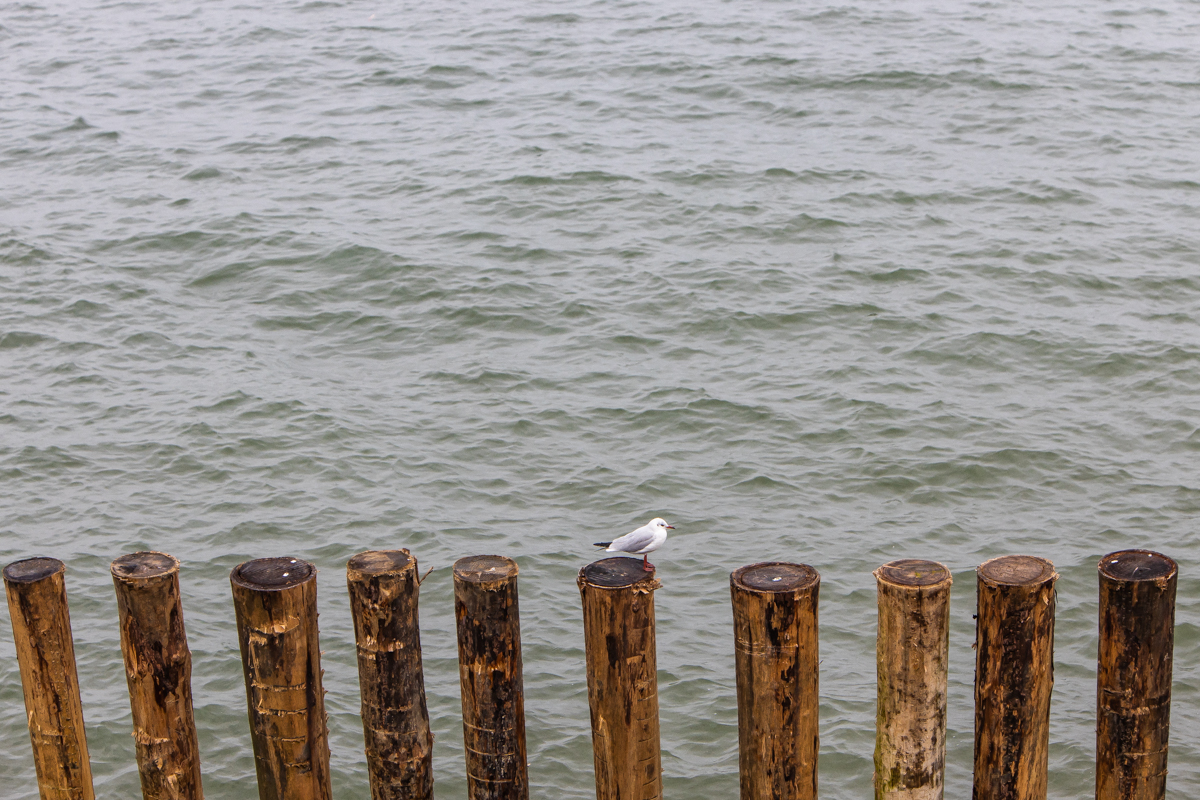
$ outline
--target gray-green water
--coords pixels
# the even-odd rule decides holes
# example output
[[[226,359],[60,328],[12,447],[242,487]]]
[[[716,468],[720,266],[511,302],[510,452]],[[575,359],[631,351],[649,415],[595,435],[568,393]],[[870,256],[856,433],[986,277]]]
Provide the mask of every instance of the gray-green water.
[[[459,556],[496,551],[520,561],[531,781],[537,798],[591,797],[591,758],[576,572],[597,542],[661,514],[678,528],[656,560],[665,791],[669,797],[736,797],[736,726],[728,571],[761,559],[803,560],[822,571],[822,796],[859,799],[870,793],[874,714],[874,567],[894,557],[937,557],[954,570],[948,797],[970,795],[973,567],[990,556],[1021,551],[1051,558],[1061,572],[1050,766],[1053,798],[1088,797],[1092,780],[1097,558],[1126,545],[1161,549],[1181,562],[1169,797],[1200,792],[1200,544],[1200,400],[1200,6],[1195,1],[805,4],[776,2],[290,2],[270,6],[215,0],[202,4],[0,3],[0,453],[4,498],[0,558],[45,554],[65,559],[97,791],[106,798],[138,796],[108,562],[124,552],[153,547],[180,557],[207,795],[213,800],[256,795],[227,573],[249,557],[291,554],[317,563],[336,795],[367,798],[343,564],[361,549],[408,546],[433,573],[422,590],[422,626],[439,798],[465,795],[449,566]],[[0,795],[36,798],[10,628],[0,623]]]

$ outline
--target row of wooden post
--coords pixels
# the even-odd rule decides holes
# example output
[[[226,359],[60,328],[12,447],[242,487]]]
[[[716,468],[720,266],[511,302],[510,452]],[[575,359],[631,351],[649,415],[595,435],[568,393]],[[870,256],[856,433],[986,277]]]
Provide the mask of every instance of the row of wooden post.
[[[808,565],[773,562],[742,567],[730,575],[734,622],[742,800],[816,800],[818,746],[818,572]],[[246,561],[230,573],[260,800],[330,800],[329,752],[317,633],[316,570],[311,564],[291,557]],[[1056,574],[1051,562],[1026,555],[990,559],[978,568],[974,800],[1045,800],[1046,792]],[[1164,799],[1171,685],[1176,564],[1161,553],[1127,549],[1100,560],[1100,636],[1097,683],[1097,799],[1102,800]],[[937,562],[901,559],[878,568],[877,723],[874,784],[876,800],[940,800],[943,796],[947,694],[950,571]],[[653,592],[661,585],[636,559],[608,558],[582,568],[577,581],[582,600],[597,799],[657,800],[662,794]],[[424,691],[417,609],[419,583],[416,560],[407,550],[363,552],[346,569],[358,654],[367,763],[373,800],[422,800],[433,797],[432,740]],[[143,796],[148,800],[201,800],[202,788],[190,683],[191,665],[180,602],[177,560],[150,551],[121,557],[112,564]],[[516,562],[502,556],[474,556],[455,563],[454,580],[469,800],[528,800]],[[42,799],[91,800],[93,792],[61,562],[47,557],[13,562],[3,570]]]

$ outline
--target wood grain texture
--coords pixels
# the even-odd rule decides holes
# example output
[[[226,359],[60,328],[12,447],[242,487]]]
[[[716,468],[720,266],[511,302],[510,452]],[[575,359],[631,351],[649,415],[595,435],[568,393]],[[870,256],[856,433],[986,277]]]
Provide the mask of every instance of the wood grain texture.
[[[307,562],[290,558],[266,558],[243,563],[230,572],[247,695],[248,711],[257,774],[260,800],[331,800],[327,728],[318,637],[315,568]]]
[[[641,560],[613,556],[581,568],[577,580],[582,599],[589,698],[597,800],[658,800],[662,795],[662,779],[653,592],[661,586],[651,571],[644,571]]]
[[[739,731],[739,769],[742,800],[815,800],[817,796],[817,761],[819,748],[818,607],[820,577],[816,570],[806,565],[781,562],[767,562],[743,567],[731,573],[730,582],[733,610]]]
[[[1096,800],[1163,800],[1166,786],[1173,660],[1175,600],[1178,571],[1175,561],[1161,554],[1144,550],[1125,550],[1106,555],[1099,563],[1099,640],[1097,680]]]
[[[877,727],[874,782],[876,800],[941,800],[944,795],[948,669],[949,605],[952,576],[946,567],[936,562],[908,559],[888,563],[876,570],[878,606],[877,652]]]
[[[203,800],[201,773],[191,687],[192,662],[185,631],[180,594],[177,559],[163,553],[141,552],[118,557],[111,566],[118,608],[122,652],[130,698],[137,761],[144,800]]]
[[[93,800],[94,793],[65,587],[65,566],[60,560],[49,558],[32,558],[8,564],[3,573],[25,703],[40,797],[44,800]]]
[[[426,700],[418,619],[418,561],[406,550],[360,552],[347,563],[347,579],[357,647],[366,756],[372,800],[431,800],[433,796],[432,739]]]
[[[1056,574],[1050,561],[1030,556],[1005,556],[985,562],[977,570],[977,605],[975,719],[974,800],[1044,800],[1047,796],[1047,777],[1050,703],[1053,684],[1053,644]]]
[[[502,556],[474,556],[457,560],[453,569],[466,766],[469,800],[527,800],[528,795],[522,662],[516,563]]]

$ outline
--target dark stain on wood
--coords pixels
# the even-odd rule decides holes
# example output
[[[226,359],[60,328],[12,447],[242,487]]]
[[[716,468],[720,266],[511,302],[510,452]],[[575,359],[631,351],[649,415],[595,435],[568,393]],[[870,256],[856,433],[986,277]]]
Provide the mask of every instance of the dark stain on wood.
[[[733,607],[739,730],[739,768],[742,800],[813,800],[817,797],[818,715],[818,604],[820,575],[809,565],[770,561],[743,567],[731,573],[730,584]]]
[[[877,707],[874,787],[876,800],[941,800],[944,793],[948,667],[949,606],[952,577],[947,567],[932,561],[905,559],[887,563],[875,571],[878,595],[877,675]]]
[[[123,556],[112,563],[111,569],[118,605],[122,648],[133,719],[136,754],[144,800],[202,800],[203,794],[191,688],[192,661],[187,643],[179,591],[178,562],[167,554],[143,551]]]
[[[577,579],[582,602],[597,800],[656,800],[662,796],[662,788],[653,592],[660,587],[653,570],[645,571],[641,560],[613,556],[582,567]]]
[[[1047,794],[1047,777],[1050,703],[1053,684],[1053,641],[1056,573],[1051,562],[1033,556],[1006,556],[987,561],[978,568],[976,654],[974,800],[1044,800]]]
[[[461,559],[454,564],[455,608],[457,626],[465,753],[469,800],[528,800],[523,682],[516,562],[502,556],[474,556]]]
[[[31,558],[9,564],[3,573],[25,703],[39,791],[42,797],[57,800],[94,800],[94,791],[83,717],[65,585],[65,566],[60,560],[49,558]]]
[[[230,573],[247,696],[248,713],[257,774],[260,800],[331,800],[327,724],[321,676],[317,618],[315,569],[305,561],[284,557],[245,562]]]
[[[406,550],[360,552],[347,563],[347,577],[357,648],[367,766],[373,800],[432,800],[433,794],[432,744],[423,675],[418,613],[419,580],[417,560]]]
[[[1100,605],[1097,683],[1097,737],[1096,800],[1161,800],[1165,797],[1173,663],[1175,597],[1178,571],[1175,562],[1167,556],[1147,550],[1125,550],[1106,555],[1098,564]]]

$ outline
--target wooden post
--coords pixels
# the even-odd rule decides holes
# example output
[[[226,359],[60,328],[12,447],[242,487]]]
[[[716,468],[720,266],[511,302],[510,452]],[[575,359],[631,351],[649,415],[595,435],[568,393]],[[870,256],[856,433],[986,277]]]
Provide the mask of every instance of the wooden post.
[[[247,694],[248,710],[260,800],[331,800],[327,727],[321,676],[316,603],[316,570],[310,563],[287,557],[259,559],[243,563],[231,571],[231,581]]]
[[[1100,591],[1100,636],[1097,677],[1097,739],[1096,800],[1162,800],[1165,796],[1170,713],[1177,565],[1171,558],[1149,550],[1126,550],[1108,554],[1098,563]]]
[[[469,800],[527,800],[528,792],[522,664],[517,585],[518,564],[502,556],[484,555],[459,559],[453,567],[466,768]]]
[[[662,796],[662,784],[653,591],[661,586],[653,572],[644,570],[641,560],[613,556],[582,567],[577,578],[582,600],[590,713],[591,719],[597,800],[656,800]]]
[[[433,800],[432,741],[424,686],[418,618],[418,592],[417,560],[406,550],[360,552],[347,563],[347,577],[357,645],[364,737],[372,800]]]
[[[818,602],[820,575],[809,565],[780,562],[766,562],[742,567],[731,573],[730,582],[733,610],[739,733],[739,768],[742,800],[815,800],[817,796],[818,718]]]
[[[10,563],[3,573],[26,709],[40,796],[47,800],[93,800],[94,793],[65,587],[65,564],[54,558],[32,558]]]
[[[1053,679],[1053,640],[1056,572],[1050,561],[1036,557],[1015,555],[992,559],[978,567],[975,708],[974,800],[1044,800],[1047,796],[1049,714]]]
[[[122,650],[130,697],[137,760],[144,800],[203,800],[191,687],[191,657],[184,627],[178,578],[179,564],[175,558],[159,552],[139,552],[119,557],[111,566],[118,607]]]
[[[889,562],[875,571],[878,595],[877,663],[877,730],[874,779],[876,800],[943,800],[944,787],[948,670],[949,605],[952,576],[944,565],[931,561],[908,559]]]

